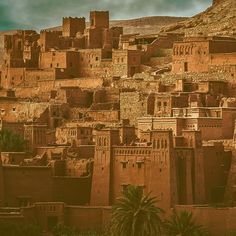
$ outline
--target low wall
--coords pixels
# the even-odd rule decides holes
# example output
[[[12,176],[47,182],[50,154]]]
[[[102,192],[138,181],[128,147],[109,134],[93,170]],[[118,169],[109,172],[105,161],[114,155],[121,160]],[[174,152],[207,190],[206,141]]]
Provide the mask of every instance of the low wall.
[[[184,211],[192,212],[194,217],[197,222],[198,223],[202,225],[214,236],[223,236],[233,231],[236,231],[236,207],[221,207],[200,206],[196,206],[178,205],[174,208],[176,208],[177,212]]]
[[[95,207],[87,206],[89,207],[73,206],[66,206],[65,211],[65,222],[67,225],[75,227],[81,229],[89,229],[102,228],[106,226],[109,222],[111,217],[111,207]]]

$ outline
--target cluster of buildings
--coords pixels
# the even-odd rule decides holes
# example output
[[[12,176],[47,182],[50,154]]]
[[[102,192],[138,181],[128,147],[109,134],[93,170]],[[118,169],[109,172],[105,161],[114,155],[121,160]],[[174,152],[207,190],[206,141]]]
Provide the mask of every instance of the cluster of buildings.
[[[139,185],[147,195],[149,192],[158,199],[158,205],[168,213],[174,207],[178,205],[190,206],[194,205],[219,204],[232,207],[236,205],[236,168],[235,163],[236,131],[235,127],[236,111],[236,38],[198,36],[189,39],[180,34],[169,33],[158,35],[124,35],[122,27],[109,27],[109,11],[92,11],[90,15],[89,27],[84,18],[63,18],[62,28],[57,31],[44,30],[38,33],[32,30],[22,30],[10,35],[4,35],[4,58],[1,69],[0,112],[0,127],[18,134],[28,143],[25,152],[1,152],[0,165],[0,220],[36,220],[48,231],[60,221],[72,226],[87,227],[102,225],[109,217],[109,208],[129,185]],[[234,221],[226,226],[230,229],[236,226]]]

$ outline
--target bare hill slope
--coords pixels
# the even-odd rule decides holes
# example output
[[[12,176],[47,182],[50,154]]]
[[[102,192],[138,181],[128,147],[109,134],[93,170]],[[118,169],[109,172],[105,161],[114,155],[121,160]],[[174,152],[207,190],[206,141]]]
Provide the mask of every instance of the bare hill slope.
[[[236,0],[217,0],[215,4],[214,4],[203,12],[192,17],[182,22],[178,22],[170,26],[164,27],[160,32],[184,32],[187,36],[206,35],[212,36],[216,35],[221,36],[236,36]]]

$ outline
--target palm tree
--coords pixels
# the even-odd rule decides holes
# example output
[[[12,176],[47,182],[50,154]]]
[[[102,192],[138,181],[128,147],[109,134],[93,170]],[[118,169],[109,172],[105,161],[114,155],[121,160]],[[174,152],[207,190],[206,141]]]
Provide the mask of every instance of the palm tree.
[[[179,214],[175,211],[170,220],[165,221],[164,226],[164,230],[167,236],[200,236],[207,235],[207,234],[204,228],[196,223],[193,218],[192,213],[191,213],[184,211],[180,212]]]
[[[161,234],[161,228],[162,222],[159,215],[165,211],[155,206],[156,198],[150,197],[150,193],[144,197],[142,188],[135,186],[128,186],[126,190],[123,192],[123,196],[121,198],[117,199],[117,203],[113,207],[112,211],[111,230],[111,235],[124,236],[156,236]]]

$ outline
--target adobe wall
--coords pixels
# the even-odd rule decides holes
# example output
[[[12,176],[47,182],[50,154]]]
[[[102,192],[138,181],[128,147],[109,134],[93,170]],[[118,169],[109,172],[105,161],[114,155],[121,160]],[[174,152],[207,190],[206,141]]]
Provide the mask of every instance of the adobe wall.
[[[4,88],[9,89],[7,88],[12,88],[23,83],[24,79],[24,68],[8,68],[4,70],[3,70],[1,74],[1,86]]]
[[[79,53],[75,51],[54,51],[52,52],[41,52],[40,57],[40,61],[39,68],[43,69],[54,68],[62,68],[64,69],[69,68],[73,68],[78,67],[79,61]]]
[[[7,102],[9,103],[4,102],[0,102],[1,115],[3,116],[3,120],[9,122],[21,122],[33,119],[34,118],[39,118],[42,113],[44,112],[47,107],[48,103],[43,103],[45,102],[39,103],[19,102]]]
[[[234,132],[232,128],[234,125],[236,117],[236,110],[231,110],[223,109],[222,112],[222,130],[223,138],[226,139],[232,139],[233,137],[233,132]]]
[[[53,69],[44,70],[26,69],[24,75],[24,85],[27,86],[36,86],[38,81],[41,80],[54,80],[55,78],[55,70]]]
[[[118,122],[119,120],[120,115],[118,114],[121,113],[117,110],[108,110],[94,111],[90,111],[92,110],[88,111],[87,113],[89,116],[90,117],[95,121],[99,121],[112,122]]]
[[[148,102],[149,102],[148,98],[148,94],[144,94],[137,92],[124,92],[120,93],[120,119],[129,119],[131,125],[137,124],[137,117],[139,117],[147,115],[148,111]]]
[[[73,206],[66,206],[65,209],[65,221],[66,225],[73,227],[76,227],[80,229],[88,229],[105,228],[107,224],[109,224],[111,217],[111,207],[94,207],[88,206],[90,207],[85,207],[77,206],[79,207]]]
[[[231,232],[236,230],[236,208],[232,207],[233,208],[227,207],[221,207],[201,206],[195,205],[189,206],[185,205],[177,205],[175,207],[177,211],[177,212],[184,211],[192,212],[193,214],[194,219],[195,217],[197,223],[202,225],[211,233],[215,236],[221,236]]]
[[[209,42],[209,53],[229,53],[236,52],[236,40],[214,40]]]
[[[0,207],[4,205],[5,197],[4,183],[3,174],[2,160],[0,158]]]
[[[176,166],[176,178],[178,194],[178,200],[179,204],[192,204],[194,203],[195,195],[195,175],[198,173],[195,173],[195,158],[194,154],[193,149],[181,147],[182,148],[178,147],[174,149],[174,155]]]
[[[18,197],[30,196],[30,202],[33,203],[39,201],[53,201],[52,188],[52,172],[50,167],[32,167],[4,166],[3,171],[5,191],[5,206],[12,206],[16,207],[19,206],[19,202]]]
[[[60,31],[41,31],[40,34],[39,44],[42,52],[48,51],[49,49],[54,48],[58,46],[59,46],[59,38],[62,34],[62,32]]]
[[[66,177],[61,176],[63,177],[53,177],[52,182],[53,201],[63,202],[70,205],[85,205],[89,203],[90,201],[91,179],[91,177],[84,177],[80,178],[76,177]]]
[[[49,90],[53,90],[54,88],[67,87],[73,87],[88,88],[92,89],[93,88],[101,87],[103,83],[103,81],[101,78],[97,78],[91,77],[93,78],[87,78],[63,79],[51,81],[39,81],[38,84],[39,87],[42,88]]]
[[[175,73],[182,73],[190,71],[191,72],[203,72],[208,70],[209,58],[209,42],[207,41],[204,41],[200,42],[175,42],[173,46],[173,57],[172,72]]]
[[[116,77],[128,75],[128,51],[126,50],[113,50],[112,56],[113,72],[113,76]]]
[[[90,27],[93,28],[109,28],[109,11],[91,11],[90,14]]]
[[[65,17],[63,18],[62,29],[62,36],[65,37],[75,37],[77,32],[83,34],[86,26],[85,23],[85,19],[84,17],[80,18],[74,17],[76,18],[69,17]]]
[[[221,139],[223,138],[222,129],[222,119],[218,118],[209,118],[205,117],[207,118],[188,119],[186,119],[185,129],[190,129],[201,130],[202,134],[202,140],[210,140]]]
[[[210,64],[212,64],[208,67],[214,66],[218,66],[216,65],[220,66],[219,65],[223,67],[227,65],[229,66],[232,65],[236,65],[236,52],[234,53],[220,53],[212,54],[210,58]]]
[[[112,172],[113,159],[112,156],[112,146],[117,144],[120,142],[119,133],[119,129],[110,129],[108,130],[103,130],[97,131],[96,136],[95,143],[95,147],[94,164],[92,181],[91,198],[90,204],[94,206],[107,206],[111,204],[112,198],[111,194],[112,178],[113,173]]]
[[[226,155],[224,151],[224,147],[221,145],[212,145],[210,146],[205,146],[203,147],[204,159],[204,169],[205,181],[206,201],[209,202],[213,202],[222,201],[223,199],[223,192],[220,192],[219,186],[225,186],[227,182],[226,165],[227,161],[229,162]],[[223,189],[220,191],[224,191]]]

